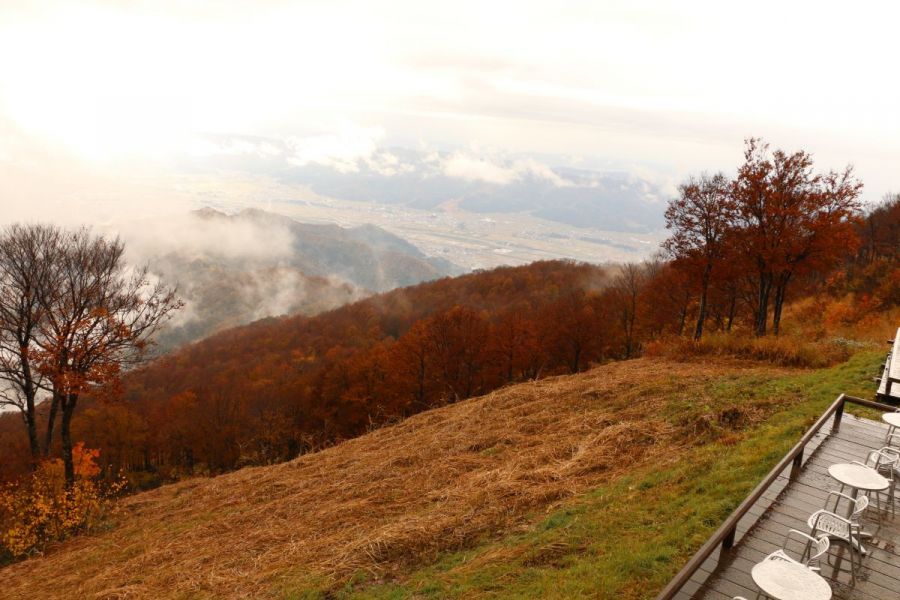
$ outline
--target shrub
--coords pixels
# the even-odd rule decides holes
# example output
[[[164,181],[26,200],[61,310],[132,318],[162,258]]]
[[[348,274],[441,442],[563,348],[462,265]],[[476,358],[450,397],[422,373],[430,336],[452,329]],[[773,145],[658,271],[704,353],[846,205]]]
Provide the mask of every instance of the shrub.
[[[645,355],[678,358],[713,355],[730,356],[773,363],[778,365],[816,368],[833,365],[847,360],[856,349],[842,339],[804,340],[788,336],[770,336],[758,338],[745,334],[732,334],[712,333],[697,341],[681,337],[676,337],[659,340],[645,346]]]
[[[62,540],[80,532],[90,530],[100,523],[110,507],[110,500],[124,488],[124,479],[108,484],[95,480],[100,471],[94,461],[99,455],[99,450],[86,450],[81,443],[73,449],[77,478],[73,488],[66,490],[63,462],[58,459],[46,460],[40,464],[30,478],[17,484],[10,484],[0,490],[0,558],[4,562],[39,552],[50,542]]]

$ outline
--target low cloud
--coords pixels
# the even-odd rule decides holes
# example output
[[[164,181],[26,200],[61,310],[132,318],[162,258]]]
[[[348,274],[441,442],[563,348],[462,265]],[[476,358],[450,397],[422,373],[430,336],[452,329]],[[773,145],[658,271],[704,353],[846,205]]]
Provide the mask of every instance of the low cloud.
[[[360,127],[349,125],[343,125],[338,132],[311,136],[290,138],[286,141],[289,151],[287,162],[299,166],[305,166],[312,163],[330,167],[339,172],[344,173],[359,172],[360,162],[368,162],[378,148],[378,142],[386,135],[381,127]]]
[[[533,159],[516,160],[505,164],[482,157],[477,157],[461,153],[457,153],[442,161],[442,170],[445,175],[471,181],[480,181],[500,185],[505,185],[522,180],[528,177],[546,181],[558,187],[568,187],[575,184],[560,176],[549,167]]]
[[[513,169],[504,167],[482,158],[477,158],[459,154],[455,154],[444,161],[442,166],[444,174],[448,176],[473,181],[480,181],[502,185],[508,184],[519,179],[518,173]]]
[[[287,227],[269,224],[262,226],[254,222],[228,219],[223,215],[214,215],[204,218],[192,214],[170,215],[160,219],[134,221],[121,223],[109,228],[109,233],[120,235],[126,243],[130,261],[138,264],[175,251],[189,258],[211,257],[227,260],[261,260],[275,262],[288,259],[292,253],[292,239]]]

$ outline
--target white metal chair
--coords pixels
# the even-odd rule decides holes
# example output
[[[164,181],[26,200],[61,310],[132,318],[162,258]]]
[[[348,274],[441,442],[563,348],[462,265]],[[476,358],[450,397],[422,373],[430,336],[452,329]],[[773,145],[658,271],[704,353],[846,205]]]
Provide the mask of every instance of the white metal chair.
[[[896,449],[900,449],[900,432],[895,431],[891,432],[889,428],[889,433],[886,435],[885,442],[887,446]]]
[[[816,571],[820,570],[819,560],[828,550],[830,546],[830,541],[827,535],[823,535],[818,538],[816,538],[794,529],[790,529],[785,536],[782,547],[768,555],[764,560],[779,560],[801,564],[812,570]],[[793,558],[787,552],[787,544],[793,537],[806,545],[801,555],[799,560]]]
[[[852,463],[873,469],[890,481],[890,485],[886,490],[882,491],[870,492],[869,494],[875,494],[876,507],[880,516],[882,513],[882,508],[880,498],[882,494],[886,494],[890,506],[891,514],[895,516],[895,483],[894,472],[898,465],[898,459],[900,459],[900,450],[887,447],[877,450],[873,450],[869,452],[864,463],[857,461],[852,461]]]
[[[869,498],[863,495],[855,499],[837,491],[830,491],[826,500],[825,509],[818,510],[810,516],[807,522],[811,529],[810,534],[814,536],[822,534],[848,543],[851,562],[851,575],[855,584],[857,570],[861,560],[863,549],[860,539],[861,529],[860,518],[869,505]],[[841,499],[846,499],[849,503],[851,511],[848,517],[840,516],[837,512]],[[836,498],[834,512],[827,510],[828,505],[832,497]],[[856,554],[857,559],[853,560]]]
[[[883,475],[889,479],[891,483],[888,494],[892,504],[891,513],[895,516],[896,492],[896,482],[898,477],[900,477],[900,448],[888,446],[880,448],[879,452],[884,456],[890,458],[893,462],[890,468],[886,468],[885,464],[880,471]]]

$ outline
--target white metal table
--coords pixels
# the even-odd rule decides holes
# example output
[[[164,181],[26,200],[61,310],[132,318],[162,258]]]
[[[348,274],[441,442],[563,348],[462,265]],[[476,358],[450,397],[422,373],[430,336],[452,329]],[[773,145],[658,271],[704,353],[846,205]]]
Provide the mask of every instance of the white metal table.
[[[851,488],[851,497],[856,498],[860,490],[867,491],[883,491],[889,487],[890,481],[871,468],[856,464],[846,463],[833,464],[827,469],[830,476],[843,485]]]
[[[801,564],[782,560],[765,560],[752,567],[751,576],[758,587],[767,595],[778,600],[830,600],[832,596],[832,591],[827,581],[822,577]]]
[[[882,416],[883,421],[889,425],[889,433],[891,433],[900,427],[900,412],[893,412],[891,413],[883,413]],[[898,357],[898,362],[900,362],[900,357]],[[900,385],[897,386],[900,388]]]
[[[883,491],[889,487],[890,481],[871,468],[862,465],[849,463],[838,463],[827,468],[829,475],[844,486],[851,488],[851,498],[857,499],[860,490],[867,491]],[[856,542],[862,555],[868,554],[859,538]],[[871,538],[871,532],[859,531],[860,538]],[[853,510],[853,506],[848,506],[845,516],[849,518]]]

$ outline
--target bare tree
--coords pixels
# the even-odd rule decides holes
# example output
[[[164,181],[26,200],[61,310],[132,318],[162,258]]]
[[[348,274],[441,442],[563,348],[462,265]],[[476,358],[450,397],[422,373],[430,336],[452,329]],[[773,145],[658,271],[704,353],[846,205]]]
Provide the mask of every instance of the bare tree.
[[[625,358],[631,358],[635,350],[635,327],[638,304],[638,298],[646,282],[646,274],[644,265],[634,263],[626,263],[614,280],[613,285],[615,308],[625,341]]]
[[[124,246],[120,239],[109,240],[93,235],[87,228],[63,234],[60,241],[61,251],[52,265],[54,288],[41,296],[43,315],[37,340],[40,351],[42,371],[52,385],[51,420],[47,429],[51,436],[56,409],[61,411],[60,435],[67,483],[74,483],[74,467],[72,455],[71,423],[79,398],[85,391],[115,382],[120,372],[145,358],[153,335],[181,304],[174,291],[161,283],[150,283],[147,268],[130,270],[123,260]]]
[[[34,341],[44,314],[42,295],[54,286],[52,266],[55,262],[59,247],[60,229],[44,225],[11,225],[0,234],[0,378],[3,388],[0,392],[0,405],[10,406],[20,411],[28,434],[32,459],[36,462],[41,453],[37,429],[36,409],[37,397],[43,382],[42,374],[36,361]]]

